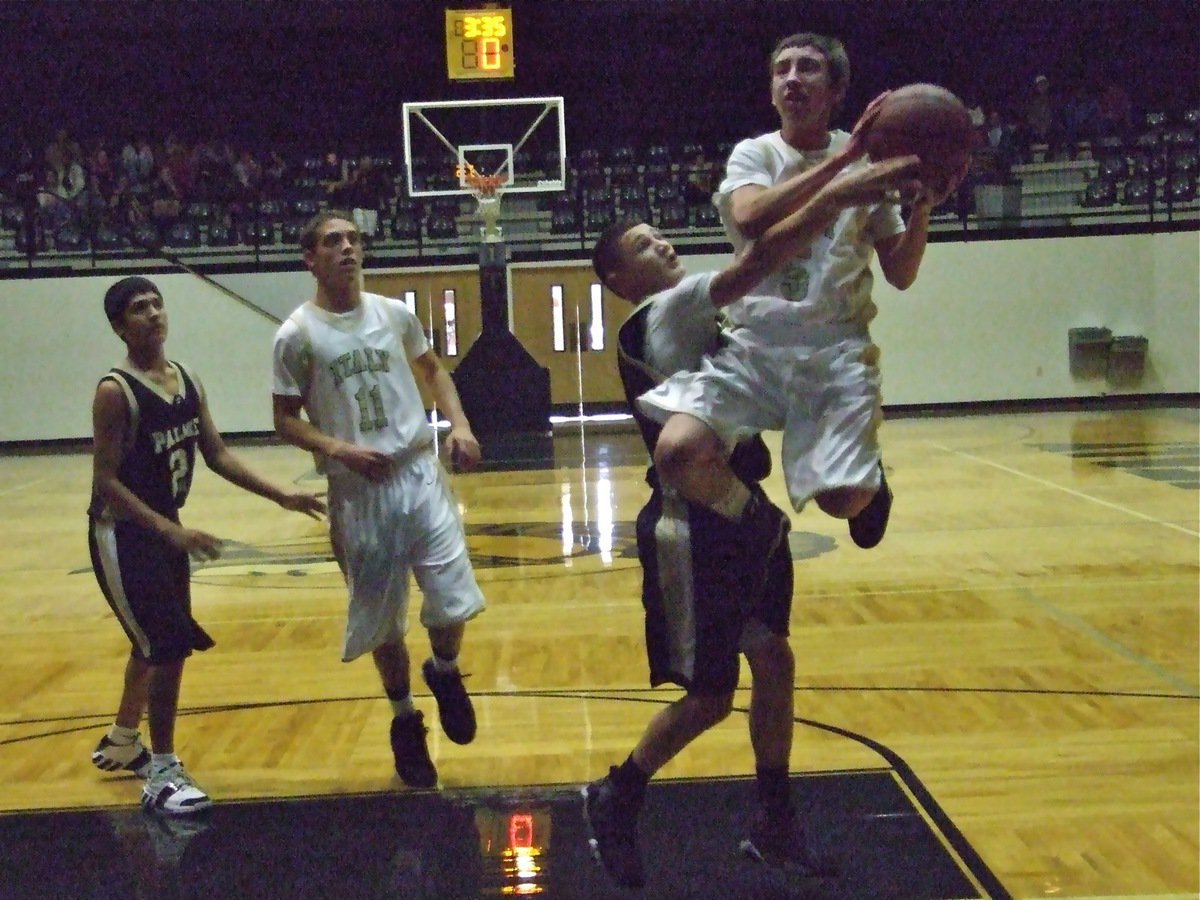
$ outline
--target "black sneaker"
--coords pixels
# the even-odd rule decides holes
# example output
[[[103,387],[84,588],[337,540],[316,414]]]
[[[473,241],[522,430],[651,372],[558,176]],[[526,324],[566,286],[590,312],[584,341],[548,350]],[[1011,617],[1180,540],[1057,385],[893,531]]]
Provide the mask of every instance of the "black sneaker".
[[[396,772],[406,785],[416,788],[434,788],[437,784],[437,772],[429,755],[426,740],[428,729],[423,726],[423,714],[418,711],[409,715],[393,718],[390,730],[390,740],[394,756]]]
[[[589,841],[593,857],[601,863],[615,882],[623,887],[638,888],[644,885],[645,877],[640,853],[638,849],[636,832],[640,803],[639,798],[619,790],[613,780],[614,766],[607,777],[592,782],[583,788],[584,817],[592,835]]]
[[[831,861],[814,852],[796,815],[791,811],[773,816],[760,808],[756,814],[747,837],[739,843],[740,852],[757,862],[812,877],[833,876],[836,871]]]
[[[452,672],[441,672],[436,667],[434,661],[431,657],[424,662],[422,669],[424,679],[436,699],[441,726],[449,739],[455,743],[462,745],[471,743],[476,733],[476,718],[472,703],[464,687],[462,674],[456,670]]]
[[[875,495],[864,509],[849,520],[849,532],[855,544],[864,549],[871,549],[880,543],[886,531],[892,504],[893,494],[887,483],[882,464],[880,462],[880,485]]]

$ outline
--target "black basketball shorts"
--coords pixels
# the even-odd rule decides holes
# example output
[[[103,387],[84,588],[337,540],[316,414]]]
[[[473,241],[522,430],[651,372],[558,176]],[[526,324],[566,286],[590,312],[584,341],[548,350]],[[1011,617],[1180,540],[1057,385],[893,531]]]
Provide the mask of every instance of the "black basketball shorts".
[[[191,612],[189,558],[185,552],[178,551],[156,534],[130,522],[114,522],[89,518],[89,546],[94,573],[102,592],[132,644],[134,656],[154,664],[164,664],[184,659],[195,650],[205,650],[214,645],[213,639],[193,620]]]
[[[769,559],[753,558],[731,564],[728,553],[713,552],[737,541],[739,526],[708,510],[688,504],[676,496],[656,490],[639,514],[636,528],[639,555],[643,568],[643,600],[651,686],[671,682],[699,695],[725,694],[737,688],[742,636],[750,620],[759,620],[773,635],[788,635],[793,589],[793,566],[787,541],[781,542]],[[756,573],[738,570],[738,566],[767,566],[766,588],[757,596],[749,595],[745,586],[754,582]]]

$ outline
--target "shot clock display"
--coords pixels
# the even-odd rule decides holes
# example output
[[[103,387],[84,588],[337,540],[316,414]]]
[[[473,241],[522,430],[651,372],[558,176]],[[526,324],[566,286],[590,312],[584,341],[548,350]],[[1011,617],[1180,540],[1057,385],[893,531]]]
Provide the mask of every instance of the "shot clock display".
[[[485,8],[469,10],[446,10],[446,43],[448,75],[451,80],[510,79],[514,77],[513,42],[513,28],[511,10],[507,8]]]

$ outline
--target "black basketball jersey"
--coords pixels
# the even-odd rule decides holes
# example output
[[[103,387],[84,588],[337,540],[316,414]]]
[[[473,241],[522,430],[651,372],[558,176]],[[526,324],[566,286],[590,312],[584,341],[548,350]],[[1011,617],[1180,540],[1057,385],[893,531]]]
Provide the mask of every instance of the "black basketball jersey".
[[[201,399],[197,385],[181,364],[172,362],[179,375],[179,393],[173,398],[167,397],[160,389],[130,372],[115,367],[100,380],[111,379],[123,388],[129,409],[129,427],[124,453],[118,473],[120,481],[150,508],[174,521],[178,521],[178,511],[186,502],[193,476],[196,444],[198,439]],[[94,493],[89,513],[98,516],[105,514],[103,501]]]
[[[648,452],[652,455],[663,425],[646,416],[638,407],[637,398],[665,380],[666,375],[655,369],[645,358],[645,340],[650,303],[641,303],[621,326],[618,332],[618,366],[627,403],[638,425]],[[759,435],[737,443],[730,459],[730,466],[738,477],[748,483],[762,481],[771,471],[770,453]],[[653,466],[648,477],[654,484]]]

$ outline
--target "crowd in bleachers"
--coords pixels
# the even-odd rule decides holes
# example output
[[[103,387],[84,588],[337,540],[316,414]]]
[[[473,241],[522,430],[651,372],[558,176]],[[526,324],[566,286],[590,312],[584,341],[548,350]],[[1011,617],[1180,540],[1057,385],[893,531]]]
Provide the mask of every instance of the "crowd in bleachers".
[[[64,128],[42,145],[19,141],[8,159],[0,158],[0,234],[9,233],[16,252],[111,250],[142,248],[293,244],[304,220],[328,204],[354,210],[362,231],[376,240],[447,241],[472,234],[470,200],[408,197],[402,160],[386,153],[343,154],[340,149],[296,156],[271,149],[236,147],[220,138],[189,143],[176,136],[133,135],[118,144],[101,136],[85,145]],[[969,215],[971,187],[981,182],[1006,180],[1015,165],[1091,159],[1096,169],[1078,201],[1084,208],[1117,204],[1186,203],[1195,200],[1200,138],[1200,109],[1134,115],[1128,97],[1114,84],[1095,94],[1078,89],[1065,96],[1056,93],[1045,76],[1038,76],[1024,105],[1001,110],[967,99],[978,138],[972,173],[965,190],[942,211]],[[642,215],[667,231],[720,228],[710,199],[732,142],[709,147],[698,144],[580,148],[569,161],[567,191],[537,200],[547,235],[584,237],[601,231],[618,216]],[[420,189],[456,187],[443,167],[425,172],[418,166],[413,183]],[[519,159],[521,168],[556,171],[557,159]]]
[[[90,242],[101,250],[168,245],[195,246],[203,235],[215,245],[273,243],[280,228],[312,215],[320,207],[331,203],[374,210],[385,208],[394,196],[394,183],[388,168],[375,169],[373,156],[343,158],[336,152],[291,161],[276,149],[235,148],[225,139],[188,143],[173,134],[156,143],[143,136],[132,137],[117,148],[102,136],[86,148],[64,128],[41,148],[21,142],[13,158],[0,162],[0,220],[15,233],[18,251],[27,249],[27,241],[34,241],[37,249],[77,250]]]
[[[1083,159],[1095,161],[1096,171],[1079,200],[1083,207],[1100,207],[1123,203],[1131,205],[1186,203],[1195,200],[1198,165],[1197,149],[1200,142],[1200,109],[1135,113],[1130,97],[1121,85],[1112,81],[1096,90],[1077,82],[1063,92],[1056,91],[1048,75],[1037,75],[1023,101],[1002,107],[971,104],[970,109],[978,134],[974,176],[1003,181],[1013,168],[1029,164],[1067,162]]]

